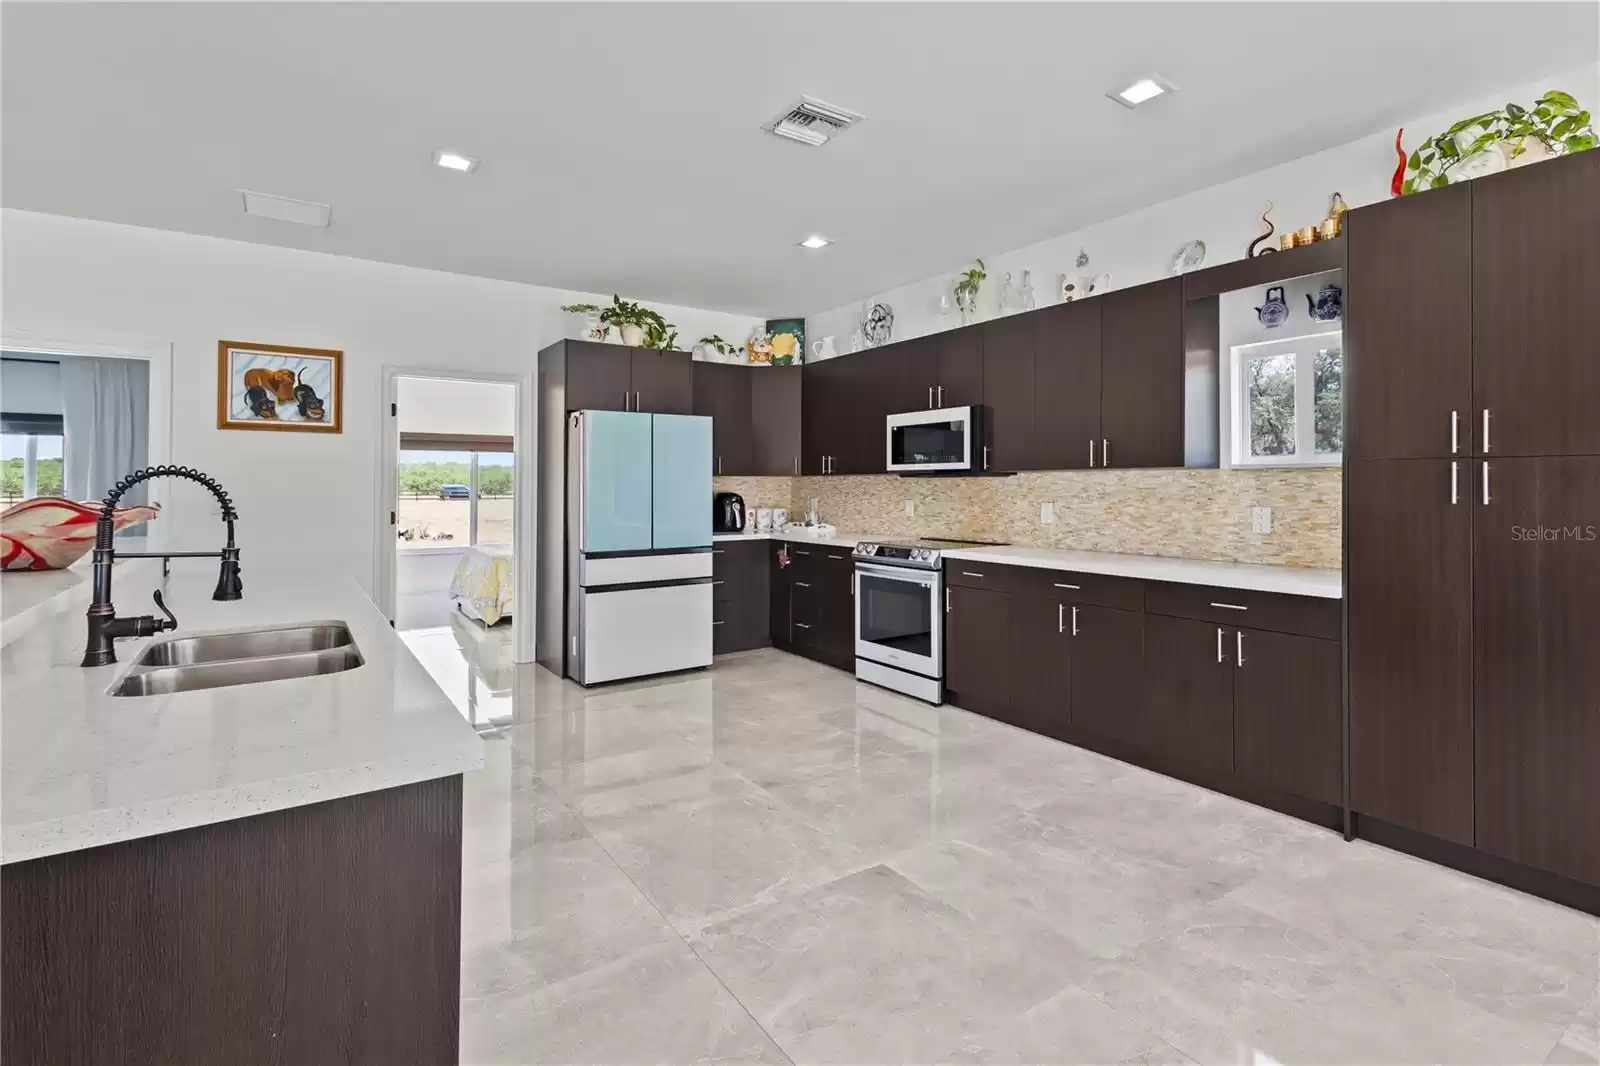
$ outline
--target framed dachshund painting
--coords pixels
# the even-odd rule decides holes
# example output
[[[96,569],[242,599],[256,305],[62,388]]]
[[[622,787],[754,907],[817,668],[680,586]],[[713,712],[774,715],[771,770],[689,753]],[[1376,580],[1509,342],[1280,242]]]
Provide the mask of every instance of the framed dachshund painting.
[[[222,429],[255,429],[342,433],[342,351],[229,341],[218,341],[218,427]]]

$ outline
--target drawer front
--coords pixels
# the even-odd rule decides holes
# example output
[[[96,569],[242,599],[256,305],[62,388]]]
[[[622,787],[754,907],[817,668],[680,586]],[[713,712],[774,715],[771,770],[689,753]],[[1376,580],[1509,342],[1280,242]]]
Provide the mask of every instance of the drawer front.
[[[1062,602],[1087,604],[1131,611],[1143,611],[1145,603],[1144,581],[1136,579],[1027,567],[1013,568],[1010,579],[1012,591],[1057,598]]]
[[[1149,582],[1146,591],[1146,609],[1151,613],[1199,620],[1221,625],[1256,629],[1336,640],[1341,639],[1341,602],[1337,600],[1203,586]]]
[[[958,560],[945,560],[944,565],[944,578],[947,585],[988,589],[993,591],[1010,592],[1014,568],[997,564]]]

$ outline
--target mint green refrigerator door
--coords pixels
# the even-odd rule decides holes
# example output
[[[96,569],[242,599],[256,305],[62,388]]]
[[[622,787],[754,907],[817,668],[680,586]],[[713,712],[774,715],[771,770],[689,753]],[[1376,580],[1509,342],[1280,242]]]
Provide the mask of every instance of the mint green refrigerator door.
[[[580,413],[577,431],[581,434],[582,476],[582,541],[581,552],[647,551],[652,547],[652,416],[648,414],[605,411],[585,411]]]
[[[711,546],[712,539],[712,418],[701,416],[655,414],[653,418],[653,527],[652,546],[656,549]]]

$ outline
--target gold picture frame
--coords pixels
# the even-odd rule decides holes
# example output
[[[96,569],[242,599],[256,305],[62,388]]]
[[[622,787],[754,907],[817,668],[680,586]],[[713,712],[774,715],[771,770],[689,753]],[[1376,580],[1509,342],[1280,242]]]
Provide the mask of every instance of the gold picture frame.
[[[223,340],[218,342],[218,429],[233,429],[341,433],[343,428],[342,351],[338,350]]]

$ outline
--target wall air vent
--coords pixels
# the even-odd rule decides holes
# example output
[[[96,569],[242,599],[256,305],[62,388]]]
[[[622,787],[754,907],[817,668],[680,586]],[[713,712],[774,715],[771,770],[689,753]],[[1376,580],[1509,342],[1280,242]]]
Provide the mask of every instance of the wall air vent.
[[[761,128],[778,136],[812,146],[821,146],[834,136],[862,119],[861,115],[803,95],[801,100]]]
[[[321,228],[329,227],[331,220],[331,207],[326,204],[238,189],[242,197],[245,214]]]

